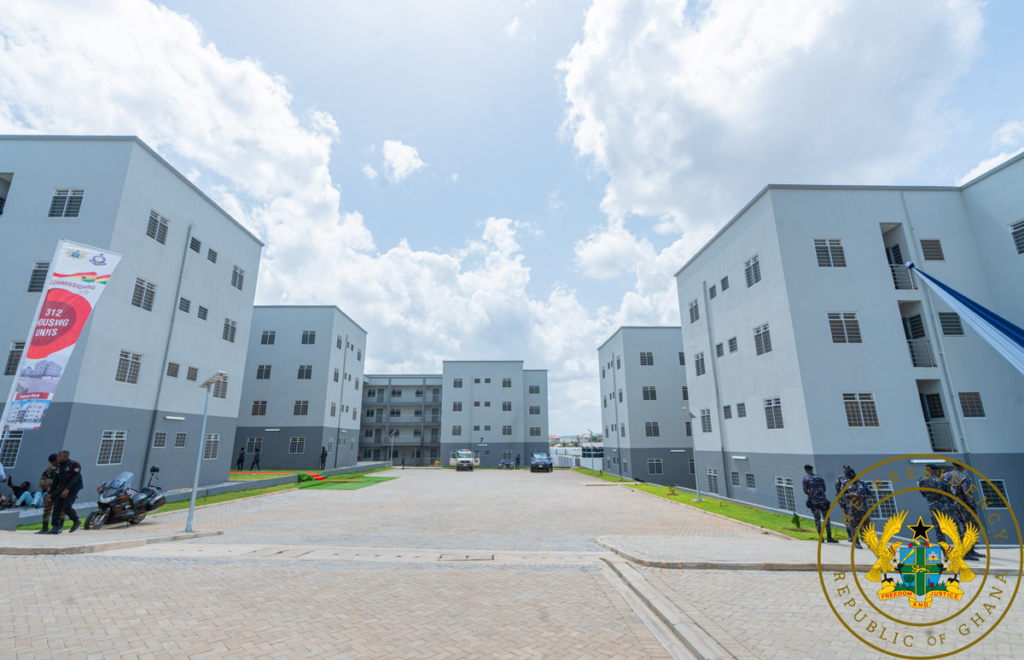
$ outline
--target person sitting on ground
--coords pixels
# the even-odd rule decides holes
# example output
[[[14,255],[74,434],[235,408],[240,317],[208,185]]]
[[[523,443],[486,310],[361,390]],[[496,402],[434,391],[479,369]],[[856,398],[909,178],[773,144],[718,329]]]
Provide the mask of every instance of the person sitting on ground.
[[[13,482],[12,477],[8,474],[7,481],[7,485],[13,490],[13,499],[15,507],[30,506],[37,507],[42,506],[42,495],[39,493],[31,493],[31,483],[26,481],[16,486]]]

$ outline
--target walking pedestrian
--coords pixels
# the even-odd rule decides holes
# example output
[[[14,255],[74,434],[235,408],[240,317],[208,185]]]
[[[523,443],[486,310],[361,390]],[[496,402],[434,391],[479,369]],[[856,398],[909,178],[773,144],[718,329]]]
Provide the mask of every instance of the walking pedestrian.
[[[521,462],[521,458],[520,454],[516,454],[515,465],[515,469],[519,470]]]
[[[844,466],[844,481],[843,486],[849,485],[841,501],[845,499],[845,519],[850,541],[854,543],[856,548],[862,548],[859,538],[859,528],[867,510],[867,504],[869,493],[867,486],[857,478],[855,472],[850,466]],[[839,481],[836,486],[839,487]]]
[[[806,506],[812,511],[819,539],[821,535],[821,521],[824,516],[828,543],[839,543],[832,535],[831,523],[827,515],[830,504],[826,496],[826,485],[823,479],[814,473],[812,465],[804,465],[806,474],[802,481],[803,491],[807,497]]]
[[[951,494],[960,502],[954,501],[953,506],[958,524],[958,531],[963,539],[968,523],[978,527],[975,517],[970,514],[976,511],[976,499],[977,491],[972,480],[961,465],[954,465],[953,469],[943,474],[941,480],[948,485]],[[965,558],[983,559],[986,555],[976,552],[973,548],[965,554]]]
[[[259,472],[260,466],[260,449],[257,447],[253,455],[253,459],[249,471],[252,471],[255,467]]]
[[[50,525],[50,521],[54,507],[54,503],[53,496],[49,493],[51,485],[56,477],[58,462],[58,454],[51,454],[48,458],[49,465],[42,473],[39,484],[40,490],[44,494],[43,503],[42,528],[37,534],[42,534],[49,533]],[[64,511],[60,511],[59,526],[62,530],[65,519]]]
[[[925,469],[926,474],[918,480],[918,487],[932,489],[928,491],[921,491],[922,495],[926,500],[935,529],[937,542],[942,543],[948,541],[938,524],[936,513],[942,513],[956,520],[957,516],[954,508],[949,485],[941,479],[941,467],[929,464]],[[974,559],[965,555],[964,559]]]
[[[51,484],[50,493],[54,501],[54,509],[51,520],[51,527],[50,534],[58,534],[62,532],[61,511],[73,522],[68,533],[72,533],[78,529],[81,523],[80,519],[74,508],[74,503],[83,485],[80,464],[76,461],[70,460],[70,451],[63,450],[57,454],[58,464],[55,477]]]
[[[401,461],[402,471],[403,469],[404,471],[406,458],[404,454],[403,454],[401,458]]]
[[[240,448],[240,450],[236,462],[236,469],[240,471],[243,470],[244,466],[245,450],[244,446]]]
[[[326,464],[327,460],[328,454],[326,447],[322,447],[322,451],[320,457],[320,468],[321,470],[325,469]]]
[[[849,482],[844,472],[850,467],[843,465],[835,482],[835,493],[838,497],[837,502],[843,515],[843,519],[847,534],[847,539],[853,539],[853,535],[849,523],[850,522],[846,514],[846,509],[849,502],[849,493],[840,494]]]

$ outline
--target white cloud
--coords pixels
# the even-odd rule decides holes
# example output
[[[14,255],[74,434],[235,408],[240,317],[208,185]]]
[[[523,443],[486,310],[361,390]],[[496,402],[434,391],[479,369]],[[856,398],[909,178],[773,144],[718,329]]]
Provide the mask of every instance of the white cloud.
[[[378,172],[369,164],[364,164],[361,169],[364,174],[372,181],[378,177]]]
[[[1003,151],[997,155],[983,160],[968,172],[956,180],[957,185],[962,185],[968,182],[1023,152],[1024,148],[1021,144],[1024,140],[1024,121],[1009,121],[995,131],[991,140],[992,150],[1009,148],[1013,151]]]
[[[626,273],[635,272],[638,264],[645,259],[653,259],[655,255],[654,247],[647,240],[639,240],[632,234],[626,230],[621,220],[610,223],[599,231],[590,234],[586,239],[578,241],[575,246],[576,262],[580,269],[590,277],[603,280],[617,278]]]
[[[515,38],[518,34],[521,28],[521,24],[517,15],[512,21],[506,28],[507,35],[511,38]]]
[[[459,181],[459,177],[458,173],[453,173],[448,177],[448,181],[451,183],[458,183]]]
[[[1024,138],[1024,121],[1009,121],[994,132],[991,145],[995,148],[1015,147],[1021,144],[1022,138]]]
[[[387,179],[392,183],[400,182],[412,174],[426,166],[426,164],[422,161],[416,148],[394,140],[384,140],[382,152],[384,159],[384,168]]]

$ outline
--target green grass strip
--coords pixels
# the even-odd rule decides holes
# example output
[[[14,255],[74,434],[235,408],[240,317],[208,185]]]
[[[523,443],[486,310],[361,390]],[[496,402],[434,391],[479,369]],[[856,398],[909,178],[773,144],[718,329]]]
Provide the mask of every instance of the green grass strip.
[[[328,480],[307,482],[300,485],[300,488],[305,489],[342,490],[355,490],[398,478],[396,477],[364,477],[359,481],[334,481]]]
[[[600,472],[585,468],[572,468],[573,471],[607,481],[618,483],[635,483],[633,479],[623,478],[607,472]]]

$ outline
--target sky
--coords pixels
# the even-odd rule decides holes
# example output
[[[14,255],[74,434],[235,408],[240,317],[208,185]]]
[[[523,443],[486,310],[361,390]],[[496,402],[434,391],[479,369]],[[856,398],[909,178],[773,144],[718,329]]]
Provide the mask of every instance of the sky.
[[[266,243],[256,292],[257,304],[336,304],[368,331],[366,373],[440,373],[442,360],[523,360],[527,369],[548,369],[550,433],[568,436],[601,427],[597,348],[621,325],[680,325],[673,273],[752,197],[768,183],[956,185],[998,164],[1024,149],[1024,55],[1015,28],[1024,23],[1024,2],[960,0],[548,0],[323,2],[88,0],[77,2],[6,0],[0,40],[0,134],[138,135]]]

